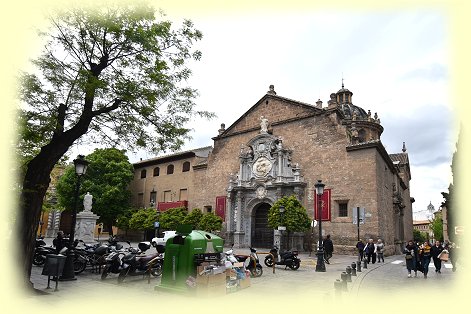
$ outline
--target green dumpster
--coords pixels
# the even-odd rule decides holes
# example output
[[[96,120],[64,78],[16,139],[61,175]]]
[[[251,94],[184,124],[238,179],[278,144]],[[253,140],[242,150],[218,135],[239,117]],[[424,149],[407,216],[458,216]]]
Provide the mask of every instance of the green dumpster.
[[[191,231],[187,229],[186,232],[177,230],[177,234],[174,238],[169,238],[166,243],[162,277],[160,285],[155,286],[155,290],[178,292],[185,292],[189,291],[186,281],[191,276],[196,277],[196,266],[203,261],[210,261],[214,262],[220,260],[223,250],[224,240],[216,235],[211,233],[199,230],[193,230]]]

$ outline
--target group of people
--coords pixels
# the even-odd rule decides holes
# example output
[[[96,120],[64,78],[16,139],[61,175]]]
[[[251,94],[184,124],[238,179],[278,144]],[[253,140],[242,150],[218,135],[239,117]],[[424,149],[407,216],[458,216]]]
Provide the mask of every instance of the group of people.
[[[424,278],[426,279],[428,275],[430,261],[433,260],[436,274],[441,274],[442,260],[446,260],[451,259],[452,267],[454,272],[456,269],[456,256],[451,257],[454,250],[455,245],[448,242],[443,246],[440,241],[436,241],[432,246],[428,240],[421,244],[415,243],[411,239],[405,247],[404,251],[406,262],[406,266],[408,273],[408,277],[412,277],[412,271],[414,271],[414,277],[417,277],[417,271],[423,272]]]
[[[359,259],[360,261],[366,258],[369,265],[370,261],[374,265],[378,260],[378,263],[382,262],[384,263],[384,254],[385,246],[382,240],[378,239],[376,243],[370,237],[366,244],[361,240],[358,241],[356,245],[358,252]]]

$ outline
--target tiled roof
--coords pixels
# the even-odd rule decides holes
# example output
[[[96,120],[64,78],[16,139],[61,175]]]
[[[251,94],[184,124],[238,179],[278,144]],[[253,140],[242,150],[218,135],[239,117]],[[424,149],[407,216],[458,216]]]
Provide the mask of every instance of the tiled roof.
[[[408,155],[409,154],[403,153],[399,153],[395,154],[391,154],[389,155],[392,161],[398,161],[402,164],[409,164]]]

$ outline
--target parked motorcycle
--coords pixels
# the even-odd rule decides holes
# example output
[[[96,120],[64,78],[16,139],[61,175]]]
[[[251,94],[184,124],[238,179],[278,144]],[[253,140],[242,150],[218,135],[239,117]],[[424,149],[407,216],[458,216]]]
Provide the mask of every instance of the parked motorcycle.
[[[43,239],[39,238],[35,240],[35,249],[32,263],[37,266],[41,266],[45,264],[46,259],[46,255],[51,254],[57,254],[56,250],[54,247],[50,246],[48,247]]]
[[[129,245],[128,249],[121,248],[118,250],[112,248],[112,252],[108,254],[105,258],[106,265],[104,267],[101,276],[101,280],[105,280],[110,272],[111,273],[119,274],[122,269],[122,257],[133,248],[130,247],[130,242],[126,241]]]
[[[83,242],[84,248],[77,248],[75,244],[75,255],[73,263],[74,267],[74,273],[79,274],[85,270],[88,264],[89,265],[96,268],[106,264],[105,258],[109,251],[109,246],[102,244],[96,244],[92,245],[86,244],[81,240],[77,240],[74,244],[78,242]]]
[[[265,258],[264,262],[267,267],[272,267],[275,262],[275,265],[286,265],[284,266],[289,267],[293,270],[297,270],[300,266],[300,260],[298,257],[298,251],[291,251],[281,252],[278,256],[278,248],[279,247],[275,246],[270,250],[271,255],[267,255]],[[273,256],[275,257],[275,261],[273,260]]]
[[[259,263],[259,259],[255,249],[251,247],[250,246],[250,251],[251,251],[250,255],[234,255],[238,262],[243,262],[246,269],[250,271],[252,277],[260,277],[263,273],[263,268],[261,264]]]
[[[150,242],[140,242],[138,245],[138,249],[132,248],[130,249],[130,253],[125,255],[122,259],[121,271],[119,273],[118,279],[118,283],[122,283],[124,279],[128,276],[136,276],[141,275],[148,278],[150,281],[150,275],[156,277],[162,275],[163,265],[163,249],[162,251],[163,246],[156,246],[157,252],[152,254],[146,255],[144,252],[148,250],[151,246]]]

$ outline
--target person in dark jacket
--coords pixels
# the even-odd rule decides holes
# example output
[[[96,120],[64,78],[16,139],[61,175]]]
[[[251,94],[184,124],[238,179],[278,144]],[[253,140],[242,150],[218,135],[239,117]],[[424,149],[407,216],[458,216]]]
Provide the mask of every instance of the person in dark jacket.
[[[362,261],[364,257],[364,251],[365,245],[362,240],[359,240],[356,245],[357,250],[358,248],[359,260]]]
[[[57,254],[59,254],[62,249],[67,246],[67,241],[64,237],[63,231],[58,231],[56,238],[53,241],[53,245],[56,249]]]
[[[437,273],[441,273],[441,260],[439,257],[440,253],[442,252],[444,248],[442,247],[441,242],[437,240],[431,249],[431,256],[432,256],[435,268],[435,272]]]
[[[424,278],[426,279],[428,274],[428,270],[431,257],[431,248],[430,244],[427,239],[419,248],[419,250],[420,262],[423,268]]]
[[[372,264],[375,264],[376,260],[376,246],[372,239],[369,239],[367,244],[365,247],[365,251],[367,258],[367,263],[369,264],[371,260]]]
[[[330,235],[329,233],[323,241],[324,253],[324,258],[326,263],[329,264],[330,264],[329,260],[332,256],[333,252],[334,249],[332,240],[330,239]]]
[[[413,270],[415,275],[413,276],[417,278],[417,264],[418,252],[418,248],[411,239],[406,246],[404,250],[405,257],[406,261],[406,267],[408,271],[408,276],[410,279],[411,275],[411,271]]]

